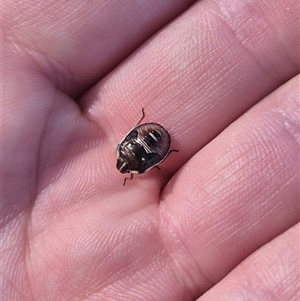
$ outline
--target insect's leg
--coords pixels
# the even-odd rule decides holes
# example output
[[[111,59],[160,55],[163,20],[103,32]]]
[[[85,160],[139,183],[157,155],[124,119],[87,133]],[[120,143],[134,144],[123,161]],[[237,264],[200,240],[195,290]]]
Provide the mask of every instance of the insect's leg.
[[[168,153],[167,157],[168,156],[169,156],[171,152],[179,152],[179,150],[173,149],[171,149]]]
[[[133,173],[131,173],[130,175],[130,179],[129,177],[125,177],[124,179],[123,186],[125,186],[126,180],[132,180],[133,178]]]
[[[142,116],[138,123],[136,124],[139,125],[144,118],[145,117],[144,108],[142,108]]]
[[[173,150],[170,150],[167,156],[168,157],[171,152],[179,152],[179,150],[171,149]],[[161,170],[161,168],[157,165],[154,167],[157,168],[159,170]]]

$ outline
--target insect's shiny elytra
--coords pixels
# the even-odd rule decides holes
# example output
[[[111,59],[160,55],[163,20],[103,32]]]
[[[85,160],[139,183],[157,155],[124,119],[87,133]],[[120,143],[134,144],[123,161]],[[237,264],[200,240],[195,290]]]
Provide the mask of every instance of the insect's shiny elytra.
[[[156,123],[148,123],[140,124],[145,116],[144,109],[142,109],[142,116],[138,123],[124,138],[117,146],[117,161],[116,168],[122,173],[130,173],[130,177],[125,177],[123,184],[124,186],[127,179],[132,180],[134,174],[141,174],[155,167],[167,158],[166,157],[173,151],[178,152],[178,150],[170,150],[171,139],[169,133],[160,125]]]

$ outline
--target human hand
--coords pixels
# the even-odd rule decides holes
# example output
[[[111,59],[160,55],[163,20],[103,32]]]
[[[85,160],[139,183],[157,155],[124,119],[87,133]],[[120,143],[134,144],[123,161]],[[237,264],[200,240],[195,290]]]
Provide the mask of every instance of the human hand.
[[[3,88],[2,116],[1,281],[3,300],[196,300],[274,300],[296,300],[299,289],[298,277],[299,167],[299,88],[298,1],[200,1],[188,7],[188,1],[89,1],[83,2],[47,1],[3,2],[2,76]],[[169,156],[160,168],[135,177],[122,186],[124,176],[116,170],[115,147],[140,118],[142,106],[146,113],[145,122],[159,123],[171,134],[173,147],[181,151]]]

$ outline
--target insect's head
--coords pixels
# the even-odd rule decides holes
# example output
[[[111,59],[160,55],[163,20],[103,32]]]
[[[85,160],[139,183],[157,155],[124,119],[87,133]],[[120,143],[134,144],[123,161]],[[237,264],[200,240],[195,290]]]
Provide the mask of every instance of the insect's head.
[[[130,170],[128,166],[127,160],[122,157],[118,157],[117,160],[117,162],[116,166],[119,171],[123,174],[126,173],[130,173]]]

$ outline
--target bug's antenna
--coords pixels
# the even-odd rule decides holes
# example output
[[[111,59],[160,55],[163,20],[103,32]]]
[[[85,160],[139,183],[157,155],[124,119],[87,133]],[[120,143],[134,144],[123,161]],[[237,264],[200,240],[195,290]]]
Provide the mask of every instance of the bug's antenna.
[[[142,108],[142,116],[138,123],[136,124],[139,125],[144,118],[145,117],[144,108]]]

